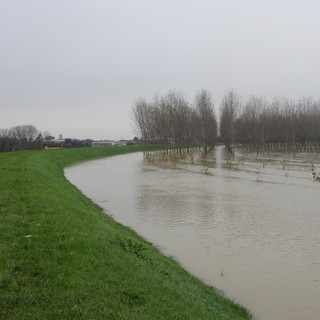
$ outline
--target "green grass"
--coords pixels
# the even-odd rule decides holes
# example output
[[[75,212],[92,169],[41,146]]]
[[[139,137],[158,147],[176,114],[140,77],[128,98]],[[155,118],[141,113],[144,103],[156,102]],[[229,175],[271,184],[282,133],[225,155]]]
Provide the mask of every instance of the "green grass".
[[[128,147],[116,147],[48,150],[5,153],[0,154],[0,319],[26,319],[30,320],[43,319],[135,319],[139,320],[148,319],[250,319],[245,309],[222,297],[212,288],[190,275],[173,260],[164,256],[160,252],[130,229],[117,223],[65,179],[63,169],[68,165],[80,161],[142,150],[138,145]]]

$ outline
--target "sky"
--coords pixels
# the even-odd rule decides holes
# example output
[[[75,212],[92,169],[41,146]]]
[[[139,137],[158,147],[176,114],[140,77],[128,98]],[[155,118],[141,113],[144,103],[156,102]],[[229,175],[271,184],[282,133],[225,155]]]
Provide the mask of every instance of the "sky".
[[[188,101],[193,102],[195,94],[202,89],[210,90],[214,101],[217,115],[221,98],[229,90],[234,90],[243,97],[257,95],[270,99],[279,96],[295,99],[306,96],[320,99],[320,1],[312,0],[122,0],[0,0],[0,128],[33,123],[39,130],[48,131],[54,136],[84,139],[132,139],[136,134],[130,115],[135,102],[140,96],[151,100],[155,94],[165,94],[171,90],[181,91]]]

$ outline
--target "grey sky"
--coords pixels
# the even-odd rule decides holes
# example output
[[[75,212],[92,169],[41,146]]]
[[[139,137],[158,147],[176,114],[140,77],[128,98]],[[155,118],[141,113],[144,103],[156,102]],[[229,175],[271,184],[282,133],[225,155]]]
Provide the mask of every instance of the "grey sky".
[[[234,89],[245,97],[252,94],[261,95],[270,98],[281,95],[293,98],[304,96],[320,97],[320,24],[319,20],[320,4],[319,0],[262,0],[170,0],[44,0],[0,0],[0,129],[21,124],[35,124],[39,130],[47,130],[56,136],[60,133],[67,137],[102,139],[132,138],[134,134],[129,116],[135,99],[141,96],[151,99],[155,93],[163,94],[172,89],[182,91],[188,100],[193,101],[194,93],[203,88],[211,91],[217,106],[225,90]]]

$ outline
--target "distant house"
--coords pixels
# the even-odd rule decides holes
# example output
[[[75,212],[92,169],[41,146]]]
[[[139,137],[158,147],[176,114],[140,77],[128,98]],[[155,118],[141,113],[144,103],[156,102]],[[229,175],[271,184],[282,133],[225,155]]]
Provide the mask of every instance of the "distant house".
[[[44,148],[47,149],[58,149],[63,147],[64,141],[65,140],[52,139],[50,140],[45,140],[44,143]]]
[[[127,144],[129,140],[118,140],[120,141],[115,141],[115,145],[118,146],[123,146],[127,145]]]
[[[135,136],[132,141],[137,144],[140,144],[141,142],[141,140],[136,136]]]
[[[93,141],[92,143],[92,147],[97,147],[101,146],[99,147],[111,146],[115,145],[114,141],[110,140],[101,140],[99,141]]]
[[[72,139],[68,138],[64,140],[63,147],[66,148],[76,148],[87,147],[91,147],[92,145],[92,140],[88,139],[84,140]]]
[[[92,145],[92,140],[88,139],[87,140],[83,140],[73,139],[68,138],[66,139],[59,139],[47,141],[44,142],[45,149],[49,149],[66,148],[72,148],[87,147],[91,147]]]
[[[136,145],[141,143],[141,140],[137,137],[135,137],[131,140],[127,140],[127,143],[125,144],[130,145]]]

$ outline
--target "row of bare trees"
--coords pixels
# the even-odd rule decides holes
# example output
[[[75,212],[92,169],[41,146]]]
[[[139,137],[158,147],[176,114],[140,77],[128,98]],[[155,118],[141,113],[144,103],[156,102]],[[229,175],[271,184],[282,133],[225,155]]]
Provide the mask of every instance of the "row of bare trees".
[[[311,98],[303,98],[296,100],[290,100],[282,97],[269,101],[263,98],[253,96],[244,102],[236,93],[231,91],[226,94],[222,101],[220,111],[220,134],[227,147],[231,149],[237,144],[247,148],[249,151],[260,152],[320,152],[320,100],[317,101]]]
[[[157,144],[162,146],[163,150],[168,151],[172,147],[180,152],[184,148],[188,149],[193,144],[202,144],[206,153],[208,147],[213,146],[217,136],[217,123],[213,107],[211,95],[208,91],[204,90],[195,95],[194,105],[185,100],[183,96],[179,93],[172,91],[163,96],[155,96],[152,102],[148,102],[143,97],[137,100],[133,109],[132,117],[141,138],[145,144]]]
[[[30,149],[42,149],[44,146],[42,134],[40,133],[34,125],[21,125],[19,126],[12,127],[9,129],[0,129],[0,152],[15,151],[25,150]]]
[[[224,96],[220,105],[220,138],[231,152],[239,144],[252,152],[297,152],[301,151],[320,152],[320,100],[315,100],[311,98],[303,98],[296,100],[290,100],[283,97],[277,98],[270,101],[260,97],[253,96],[245,101],[235,91],[229,91]],[[181,150],[182,146],[188,147],[192,144],[202,144],[205,152],[217,139],[217,124],[210,92],[203,90],[195,96],[193,105],[186,101],[180,93],[172,92],[160,97],[156,96],[151,103],[142,98],[137,101],[133,109],[133,120],[137,127],[141,138],[145,143],[162,145],[163,149],[168,150],[169,145]]]

